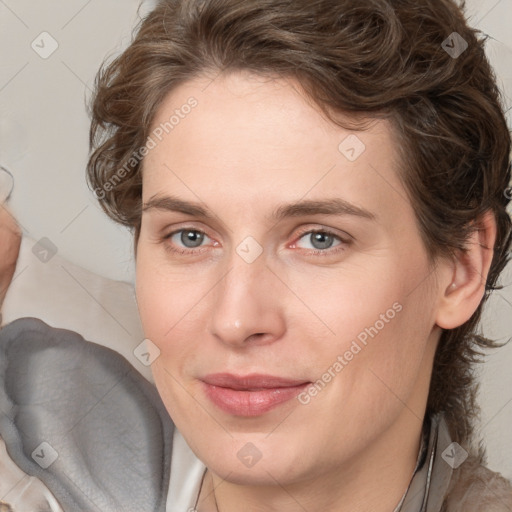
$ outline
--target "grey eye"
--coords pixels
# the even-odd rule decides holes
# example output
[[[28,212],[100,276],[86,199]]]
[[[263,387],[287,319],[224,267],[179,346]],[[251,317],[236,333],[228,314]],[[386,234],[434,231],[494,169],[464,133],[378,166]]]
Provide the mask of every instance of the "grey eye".
[[[312,245],[317,249],[326,249],[331,247],[334,240],[334,236],[327,233],[318,232],[316,233],[310,233],[310,240],[312,241]]]
[[[199,247],[202,243],[204,239],[204,234],[196,230],[184,229],[186,230],[181,230],[180,241],[185,247],[190,248],[194,248]]]
[[[331,233],[327,231],[308,231],[301,236],[299,240],[302,248],[316,250],[325,250],[329,249],[333,247],[336,240],[338,240],[339,243],[335,245],[339,245],[342,241],[340,237]],[[306,246],[302,245],[306,242]]]

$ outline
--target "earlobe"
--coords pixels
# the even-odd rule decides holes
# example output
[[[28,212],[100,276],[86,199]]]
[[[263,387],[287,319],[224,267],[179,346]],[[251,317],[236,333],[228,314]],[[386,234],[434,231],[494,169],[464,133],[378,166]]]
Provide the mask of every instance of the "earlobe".
[[[478,307],[484,296],[486,283],[493,256],[493,249],[496,237],[496,222],[492,212],[487,212],[476,222],[477,226],[468,241],[466,250],[458,252],[444,274],[444,282],[440,282],[440,300],[435,323],[440,327],[446,329],[453,329],[465,323],[471,317]]]

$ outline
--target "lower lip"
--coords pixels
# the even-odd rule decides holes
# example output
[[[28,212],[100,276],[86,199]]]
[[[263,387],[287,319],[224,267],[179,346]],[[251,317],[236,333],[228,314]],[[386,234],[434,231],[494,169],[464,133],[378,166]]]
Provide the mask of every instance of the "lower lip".
[[[226,388],[203,383],[206,395],[211,401],[223,411],[233,415],[250,417],[261,415],[296,397],[303,390],[310,384],[306,383],[296,386],[290,387],[272,388],[255,391],[243,391]]]

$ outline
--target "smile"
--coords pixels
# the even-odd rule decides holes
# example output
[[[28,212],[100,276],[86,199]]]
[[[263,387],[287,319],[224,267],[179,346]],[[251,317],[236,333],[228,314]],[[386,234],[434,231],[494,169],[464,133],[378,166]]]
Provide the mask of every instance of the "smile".
[[[272,376],[255,374],[244,376],[237,376],[224,373],[209,375],[202,380],[203,388],[206,395],[218,408],[231,415],[251,417],[261,415],[296,397],[310,382],[286,379]]]

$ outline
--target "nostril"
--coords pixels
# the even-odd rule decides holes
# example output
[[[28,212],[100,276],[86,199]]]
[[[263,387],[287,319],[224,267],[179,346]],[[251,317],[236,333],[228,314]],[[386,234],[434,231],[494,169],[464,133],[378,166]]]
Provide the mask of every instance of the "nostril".
[[[248,337],[246,341],[249,342],[253,341],[254,342],[260,341],[264,339],[267,334],[265,333],[256,333]]]

